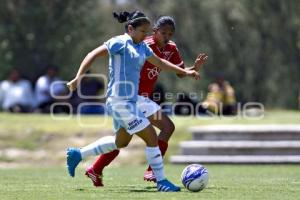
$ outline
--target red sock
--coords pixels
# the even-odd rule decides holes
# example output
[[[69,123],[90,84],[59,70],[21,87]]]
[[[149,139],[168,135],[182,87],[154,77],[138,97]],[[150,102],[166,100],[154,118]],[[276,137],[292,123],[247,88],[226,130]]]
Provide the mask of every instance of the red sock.
[[[102,172],[104,168],[105,167],[111,163],[118,155],[120,151],[117,149],[113,151],[105,154],[100,155],[99,157],[93,165],[94,172],[98,174],[102,174]]]
[[[161,152],[162,156],[164,156],[166,151],[168,147],[168,143],[162,140],[158,140],[158,145]],[[149,166],[147,170],[148,171],[152,171],[151,167]]]

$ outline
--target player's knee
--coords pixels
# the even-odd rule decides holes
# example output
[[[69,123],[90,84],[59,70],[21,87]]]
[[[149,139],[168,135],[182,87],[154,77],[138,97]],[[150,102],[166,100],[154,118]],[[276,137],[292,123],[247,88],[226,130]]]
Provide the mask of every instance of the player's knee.
[[[146,144],[146,146],[150,147],[154,147],[158,146],[158,141],[156,140],[150,140],[152,141],[147,141]]]
[[[117,148],[124,148],[128,146],[128,143],[124,142],[116,141],[116,144]]]
[[[169,130],[170,134],[174,134],[173,133],[175,130],[175,126],[173,122],[171,121],[170,125],[169,126]]]
[[[130,141],[127,141],[116,138],[115,143],[118,149],[119,148],[123,148],[128,146],[129,142]]]
[[[156,135],[150,134],[145,138],[143,138],[144,142],[145,140],[146,146],[151,147],[157,146],[158,142],[157,135],[155,134]]]
[[[154,147],[158,145],[158,140],[157,135],[154,135],[150,137],[145,141],[147,146],[152,147]]]
[[[172,135],[175,130],[175,126],[173,122],[171,120],[169,123],[164,126],[163,125],[163,129],[161,131],[166,134],[171,135]]]

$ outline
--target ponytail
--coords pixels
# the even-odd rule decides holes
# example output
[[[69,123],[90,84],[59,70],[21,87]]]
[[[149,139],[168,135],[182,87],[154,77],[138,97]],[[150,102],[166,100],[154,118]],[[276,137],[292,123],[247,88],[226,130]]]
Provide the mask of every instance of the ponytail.
[[[126,22],[125,27],[126,33],[128,30],[128,25],[130,25],[134,28],[138,27],[144,24],[150,24],[150,20],[147,18],[145,14],[139,11],[135,11],[131,13],[130,13],[126,11],[122,11],[124,12],[120,12],[119,14],[115,12],[113,12],[113,17],[118,20],[119,23],[123,23]]]
[[[123,23],[127,21],[128,21],[130,13],[125,11],[124,12],[120,12],[118,15],[116,12],[113,12],[113,17],[117,19],[119,23]]]

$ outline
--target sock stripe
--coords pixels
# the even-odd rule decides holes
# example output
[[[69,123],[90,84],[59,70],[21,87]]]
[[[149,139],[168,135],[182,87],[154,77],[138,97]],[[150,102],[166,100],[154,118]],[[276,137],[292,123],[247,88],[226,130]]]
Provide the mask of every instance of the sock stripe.
[[[101,155],[102,154],[104,153],[102,148],[100,147],[102,146],[97,146],[98,149]],[[105,145],[103,145],[104,147],[105,149]]]
[[[158,169],[163,168],[163,163],[154,163],[150,165],[152,166],[151,167],[155,169]]]
[[[115,137],[111,136],[105,136],[90,144],[80,149],[81,155],[83,159],[84,159],[89,156],[92,156],[106,153],[110,152],[115,149],[117,149],[115,142]]]
[[[108,151],[111,151],[112,148],[111,145],[104,145],[104,147],[102,147]],[[108,153],[106,152],[105,152],[102,150],[103,153]]]
[[[96,149],[97,154],[100,154],[100,152],[98,148],[98,146],[97,146],[93,149]]]
[[[158,181],[162,180],[165,178],[164,171],[163,159],[162,158],[161,153],[158,147],[146,147],[146,156],[149,164],[153,170],[153,172],[157,180]]]
[[[99,154],[97,150],[97,148],[94,148],[93,150],[96,156],[97,155]]]

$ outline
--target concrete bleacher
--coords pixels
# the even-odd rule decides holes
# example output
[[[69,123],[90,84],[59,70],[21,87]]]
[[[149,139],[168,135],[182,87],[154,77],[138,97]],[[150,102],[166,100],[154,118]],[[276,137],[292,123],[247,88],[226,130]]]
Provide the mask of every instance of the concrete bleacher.
[[[300,163],[300,125],[211,125],[209,126],[190,127],[190,131],[194,139],[190,141],[185,141],[180,143],[181,155],[170,156],[170,163],[240,163],[238,164],[249,163]]]

